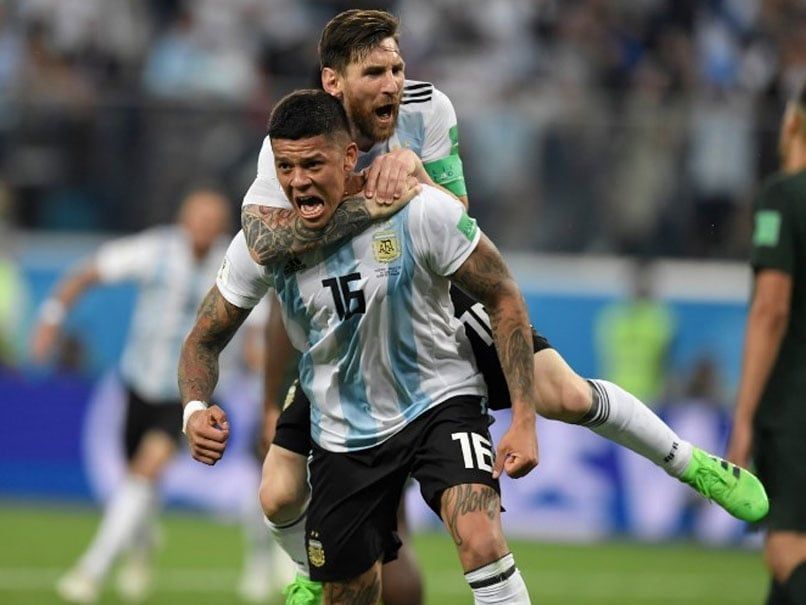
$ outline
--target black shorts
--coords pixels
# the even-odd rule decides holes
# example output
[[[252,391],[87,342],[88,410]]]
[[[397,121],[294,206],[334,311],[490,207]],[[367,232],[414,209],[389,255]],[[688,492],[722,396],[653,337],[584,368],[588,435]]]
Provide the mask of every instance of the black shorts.
[[[400,543],[397,533],[397,511],[404,486],[409,475],[418,480],[423,498],[439,516],[441,495],[449,487],[462,484],[484,484],[500,493],[498,481],[492,478],[492,443],[488,429],[489,420],[480,397],[460,396],[448,400],[423,414],[394,436],[376,447],[347,453],[333,453],[314,446],[310,466],[312,494],[306,525],[306,545],[309,559],[311,579],[318,581],[344,581],[365,573],[379,558],[386,562],[395,559]]]
[[[455,311],[455,316],[462,321],[473,351],[477,366],[483,376],[488,388],[488,406],[494,410],[511,408],[511,400],[509,391],[492,337],[492,330],[489,317],[482,304],[477,302],[459,288],[455,286],[451,286],[450,292]],[[552,348],[548,340],[536,332],[532,326],[533,349],[534,353],[547,349]]]
[[[134,456],[145,434],[150,431],[161,431],[171,438],[174,442],[179,443],[182,435],[182,407],[180,399],[172,400],[146,401],[131,388],[127,386],[127,408],[124,432],[126,458],[130,461]]]
[[[458,287],[452,286],[450,291],[456,317],[462,321],[473,351],[477,366],[484,378],[488,389],[488,405],[492,410],[511,408],[510,394],[493,341],[489,317],[483,307]],[[282,413],[278,419],[273,443],[306,457],[311,450],[310,427],[310,403],[296,380],[287,395]],[[534,353],[552,348],[548,340],[532,328]]]
[[[770,511],[761,524],[769,530],[806,532],[806,465],[802,464],[806,456],[806,442],[803,437],[803,433],[756,428],[754,438],[754,459],[758,476],[764,485],[770,500]]]
[[[289,389],[284,404],[283,410],[278,418],[272,443],[307,457],[310,453],[312,444],[310,426],[310,402],[296,379]]]

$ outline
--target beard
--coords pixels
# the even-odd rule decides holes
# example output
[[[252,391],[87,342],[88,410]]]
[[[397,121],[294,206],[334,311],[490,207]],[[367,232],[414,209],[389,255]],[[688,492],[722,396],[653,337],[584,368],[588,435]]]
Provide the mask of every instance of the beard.
[[[373,107],[360,104],[351,99],[348,99],[348,105],[350,108],[349,114],[358,135],[371,140],[375,143],[386,140],[391,137],[395,130],[400,108],[400,96],[392,102],[392,109],[389,122],[384,124],[379,123],[378,118]]]

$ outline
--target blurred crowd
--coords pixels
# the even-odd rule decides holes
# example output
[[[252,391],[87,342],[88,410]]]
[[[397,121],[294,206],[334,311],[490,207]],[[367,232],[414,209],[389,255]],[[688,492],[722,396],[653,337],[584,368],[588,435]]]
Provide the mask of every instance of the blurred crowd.
[[[435,82],[455,103],[472,209],[486,230],[504,249],[744,258],[749,227],[749,207],[759,178],[777,165],[775,131],[783,102],[806,73],[806,4],[801,0],[382,0],[371,2],[334,0],[4,0],[0,9],[0,195],[9,202],[8,219],[21,229],[131,231],[172,217],[179,192],[198,179],[219,182],[237,202],[252,180],[268,111],[274,101],[291,89],[315,83],[317,34],[332,15],[351,6],[386,8],[402,17],[401,44],[410,78]]]

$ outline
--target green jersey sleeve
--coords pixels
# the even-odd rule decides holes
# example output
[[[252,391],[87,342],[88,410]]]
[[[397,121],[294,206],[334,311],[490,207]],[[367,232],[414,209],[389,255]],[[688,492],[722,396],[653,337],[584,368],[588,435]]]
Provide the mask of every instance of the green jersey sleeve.
[[[754,270],[775,269],[791,275],[794,270],[796,257],[795,230],[792,214],[792,204],[787,190],[782,181],[774,178],[764,186],[759,194],[755,205],[751,260]]]

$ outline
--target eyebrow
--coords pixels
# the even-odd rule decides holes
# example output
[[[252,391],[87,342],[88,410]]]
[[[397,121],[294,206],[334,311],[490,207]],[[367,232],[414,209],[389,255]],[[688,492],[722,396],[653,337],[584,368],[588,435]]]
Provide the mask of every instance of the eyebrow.
[[[381,72],[386,70],[388,64],[382,63],[373,63],[363,66],[361,72],[362,74],[375,73]],[[390,66],[393,68],[405,69],[405,62],[401,59]]]

